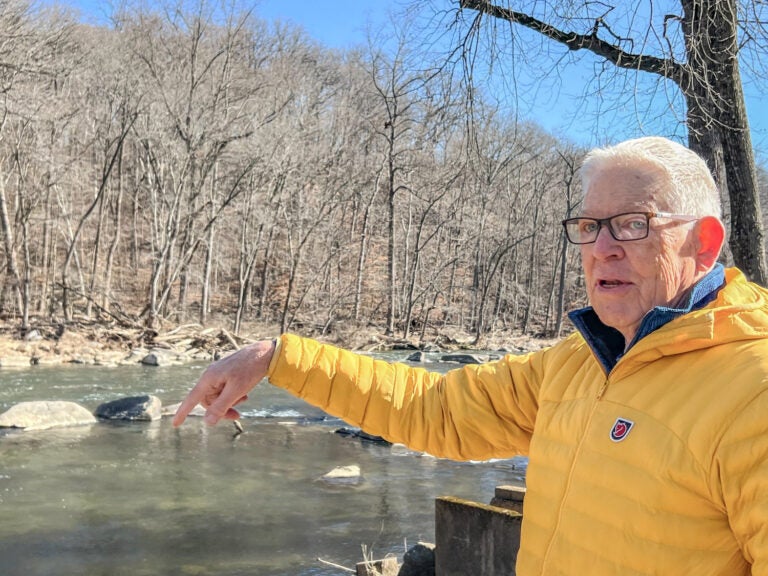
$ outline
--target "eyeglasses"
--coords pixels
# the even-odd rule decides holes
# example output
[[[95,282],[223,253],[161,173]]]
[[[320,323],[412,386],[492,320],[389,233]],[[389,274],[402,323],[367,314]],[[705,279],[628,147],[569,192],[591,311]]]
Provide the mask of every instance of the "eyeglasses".
[[[578,217],[566,219],[562,221],[567,238],[571,243],[581,245],[595,242],[602,227],[606,226],[615,240],[624,241],[640,240],[646,238],[649,234],[649,222],[651,218],[669,218],[687,221],[698,220],[696,216],[683,215],[661,212],[628,212],[601,219],[585,217]]]

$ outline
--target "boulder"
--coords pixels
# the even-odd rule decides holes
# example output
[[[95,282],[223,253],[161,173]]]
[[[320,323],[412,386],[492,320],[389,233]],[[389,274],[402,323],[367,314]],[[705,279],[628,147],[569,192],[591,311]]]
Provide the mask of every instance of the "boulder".
[[[421,363],[428,362],[427,356],[424,351],[418,351],[409,355],[406,359],[406,361],[416,363]]]
[[[31,329],[33,330],[28,331],[24,337],[24,340],[31,342],[35,342],[39,341],[43,339],[43,337],[40,332],[36,329]]]
[[[179,354],[166,349],[153,349],[140,360],[140,363],[147,366],[155,366],[159,367],[177,365],[183,364],[187,360]]]
[[[327,484],[336,485],[356,485],[362,483],[362,477],[360,467],[356,465],[345,466],[337,467],[319,478],[321,481]]]
[[[161,419],[162,404],[159,398],[153,395],[146,395],[144,396],[128,397],[104,403],[98,406],[95,413],[97,417],[104,419],[111,420],[150,421]]]
[[[451,362],[463,364],[482,364],[487,362],[491,359],[488,355],[464,353],[454,353],[450,354],[445,354],[441,356],[441,362]]]
[[[416,350],[419,348],[415,344],[405,341],[400,341],[392,344],[391,349],[395,351],[402,350]]]
[[[340,435],[359,439],[368,442],[385,445],[391,445],[391,442],[387,441],[383,437],[369,434],[358,428],[343,427],[335,430],[335,433]]]
[[[418,542],[405,553],[403,559],[403,563],[398,573],[398,576],[435,576],[435,545],[430,543]]]
[[[0,427],[22,428],[26,430],[42,430],[57,427],[83,425],[95,423],[96,419],[91,412],[74,402],[60,401],[32,401],[18,403],[2,414],[0,414]]]

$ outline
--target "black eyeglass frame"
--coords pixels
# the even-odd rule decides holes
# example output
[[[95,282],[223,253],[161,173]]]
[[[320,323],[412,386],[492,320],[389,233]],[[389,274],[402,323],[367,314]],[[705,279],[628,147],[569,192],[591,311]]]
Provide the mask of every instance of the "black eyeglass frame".
[[[669,218],[687,221],[694,221],[700,217],[664,212],[644,212],[634,211],[617,214],[603,219],[582,216],[569,218],[562,220],[562,224],[568,241],[573,244],[578,245],[590,244],[596,242],[601,229],[605,226],[614,239],[621,242],[640,240],[647,238],[650,232],[650,218]],[[644,216],[646,220],[645,235],[635,238],[618,238],[610,222],[615,218],[632,215]],[[572,222],[582,221],[584,220],[595,222],[598,226],[593,239],[582,243],[571,238],[568,229],[568,224]]]

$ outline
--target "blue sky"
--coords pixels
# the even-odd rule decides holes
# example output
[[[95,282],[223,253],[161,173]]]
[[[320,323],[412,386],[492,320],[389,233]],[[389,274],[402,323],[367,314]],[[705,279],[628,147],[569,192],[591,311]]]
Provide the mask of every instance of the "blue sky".
[[[254,5],[256,14],[262,19],[295,24],[305,29],[309,36],[326,46],[342,49],[365,43],[367,30],[370,26],[375,30],[389,25],[389,12],[398,9],[405,0],[257,0]],[[586,58],[582,69],[569,69],[562,82],[555,85],[554,89],[542,90],[520,110],[527,118],[535,121],[554,134],[588,146],[640,135],[639,127],[631,122],[606,121],[595,130],[596,105],[579,106],[586,79],[591,78],[591,70]],[[768,108],[764,104],[765,97],[745,80],[745,89],[753,142],[759,161],[768,163]],[[108,12],[111,3],[97,0],[57,0],[61,4],[72,7],[82,12],[87,20],[89,16],[98,19]],[[653,125],[647,129],[654,131]]]
[[[336,48],[345,48],[351,45],[363,43],[366,37],[366,28],[369,23],[373,25],[387,22],[387,12],[395,3],[390,0],[262,0],[256,4],[256,12],[265,20],[279,20],[296,24],[306,29],[310,36],[325,45]]]

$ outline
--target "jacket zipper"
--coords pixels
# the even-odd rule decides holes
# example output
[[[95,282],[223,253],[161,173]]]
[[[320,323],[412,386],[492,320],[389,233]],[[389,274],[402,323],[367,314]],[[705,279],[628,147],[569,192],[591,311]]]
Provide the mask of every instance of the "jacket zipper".
[[[551,550],[557,535],[561,521],[562,515],[571,487],[573,472],[586,440],[587,433],[591,426],[594,415],[597,409],[598,404],[602,398],[610,382],[610,377],[607,375],[603,384],[599,390],[596,396],[587,421],[584,432],[575,451],[571,466],[569,470],[566,485],[560,505],[555,527],[542,560],[542,565],[541,575],[545,574]]]
[[[609,384],[609,379],[610,378],[606,377],[605,381],[600,389],[597,394],[596,399],[599,400],[602,398]]]

